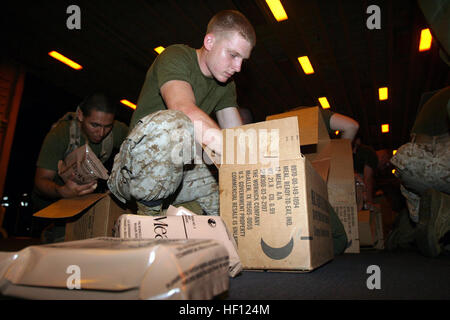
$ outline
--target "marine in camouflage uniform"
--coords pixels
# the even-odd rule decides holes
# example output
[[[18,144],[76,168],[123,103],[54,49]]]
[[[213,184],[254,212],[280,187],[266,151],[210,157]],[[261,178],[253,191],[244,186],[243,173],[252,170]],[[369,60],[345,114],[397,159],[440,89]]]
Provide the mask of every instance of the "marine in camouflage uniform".
[[[420,196],[425,193],[428,189],[432,188],[450,195],[450,136],[446,134],[439,136],[430,137],[428,142],[417,142],[414,133],[412,141],[400,147],[397,152],[391,160],[396,168],[396,175],[402,182],[400,188],[407,201],[408,208],[411,218],[415,223],[419,222],[419,216]]]
[[[203,163],[194,163],[194,158],[198,150],[194,141],[194,129],[191,120],[181,111],[163,110],[151,114],[139,120],[122,145],[120,151],[116,156],[112,172],[108,181],[109,188],[121,201],[125,202],[133,198],[137,200],[139,214],[146,215],[157,215],[162,213],[163,200],[170,198],[175,205],[195,200],[208,215],[219,215],[219,200],[217,183],[207,166]]]
[[[96,93],[85,98],[75,113],[69,112],[56,122],[46,136],[42,144],[36,166],[35,184],[32,193],[32,207],[34,212],[41,210],[61,198],[69,198],[92,192],[97,188],[97,192],[106,187],[96,182],[80,185],[73,181],[64,181],[58,174],[58,162],[65,159],[67,155],[80,146],[88,144],[93,152],[105,166],[110,167],[107,162],[112,161],[113,155],[118,150],[128,133],[128,127],[123,123],[114,119],[115,111],[114,106],[104,94]],[[47,219],[33,218],[32,225],[33,236],[43,235],[43,242],[58,242],[64,240],[65,226],[65,221],[58,221],[49,225]],[[59,191],[65,188],[64,192]],[[94,183],[93,187],[89,186]]]
[[[148,71],[138,100],[138,104],[130,122],[131,130],[119,153],[115,158],[114,165],[108,183],[109,190],[123,202],[136,200],[138,207],[138,214],[149,215],[159,215],[164,204],[176,204],[195,200],[208,215],[219,215],[219,203],[218,184],[206,165],[200,161],[194,161],[196,146],[193,121],[199,121],[206,132],[211,128],[215,133],[214,137],[220,136],[220,126],[209,116],[214,113],[223,129],[243,124],[237,108],[236,90],[232,75],[240,71],[243,60],[248,59],[256,40],[255,32],[249,21],[238,11],[226,10],[218,13],[211,19],[208,25],[202,48],[196,49],[180,44],[167,47],[156,59]],[[217,152],[221,153],[220,146],[216,144]],[[204,141],[205,136],[201,136],[197,141]]]
[[[397,152],[392,158],[391,161],[396,168],[396,175],[402,182],[401,191],[407,200],[408,207],[411,219],[417,223],[419,220],[418,211],[420,204],[420,196],[425,193],[428,189],[433,188],[443,193],[450,194],[450,140],[447,109],[450,97],[450,86],[438,92],[426,102],[420,111],[411,132],[412,137],[411,141],[400,147]]]
[[[440,241],[450,229],[450,130],[449,126],[450,112],[450,86],[438,91],[424,104],[417,117],[411,132],[411,141],[400,147],[391,160],[392,164],[396,167],[396,175],[401,181],[401,192],[406,197],[410,220],[414,223],[409,223],[407,219],[399,218],[399,225],[388,238],[388,247],[394,248],[398,245],[402,246],[401,239],[415,240],[421,252],[428,256],[437,256],[441,252]]]
[[[107,97],[101,94],[94,94],[85,98],[76,112],[68,112],[53,125],[43,141],[36,165],[36,176],[50,180],[55,186],[64,186],[65,183],[58,174],[58,162],[65,159],[67,155],[77,148],[85,144],[89,144],[90,148],[103,164],[107,165],[112,159],[115,152],[117,152],[128,133],[128,126],[121,122],[114,119],[115,110],[113,106],[109,104]],[[33,211],[38,211],[44,208],[63,197],[62,195],[57,195],[47,194],[45,190],[35,181],[35,185],[32,192],[33,206]],[[112,118],[111,128],[106,130],[103,128],[96,128],[91,129],[92,125],[89,124],[89,132],[86,132],[88,124],[83,125],[77,117],[77,112],[84,115],[84,122],[92,121],[91,114],[104,114]],[[88,134],[97,133],[98,129],[105,133],[100,142],[92,141]],[[42,176],[42,169],[52,173],[52,177],[46,176]],[[95,126],[100,126],[96,122]]]

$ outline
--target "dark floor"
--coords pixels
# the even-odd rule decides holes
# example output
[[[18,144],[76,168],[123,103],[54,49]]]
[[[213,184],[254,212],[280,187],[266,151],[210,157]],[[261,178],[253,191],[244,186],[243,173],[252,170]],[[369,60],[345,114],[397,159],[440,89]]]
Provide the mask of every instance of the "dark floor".
[[[382,300],[414,300],[419,299],[450,300],[450,254],[447,252],[437,258],[431,259],[421,255],[416,251],[411,249],[395,252],[364,250],[359,254],[345,254],[337,257],[332,261],[309,273],[293,273],[245,271],[237,277],[230,279],[230,288],[224,298],[234,300],[294,300],[299,299],[330,300]],[[12,239],[0,239],[0,251],[17,251],[29,245],[40,244],[39,239],[24,238],[20,239]],[[380,289],[369,289],[367,284],[375,284],[375,274],[367,268],[374,265],[379,267],[379,279]]]
[[[424,299],[450,299],[450,255],[443,255],[434,259],[425,257],[413,250],[403,251],[394,253],[383,251],[363,251],[359,254],[345,254],[337,257],[332,261],[321,267],[309,273],[295,273],[245,272],[240,276],[230,281],[230,287],[228,299],[269,300],[314,299],[340,299],[363,300],[394,299],[399,300]],[[374,272],[367,269],[373,265],[379,266],[380,282],[380,289],[368,289],[367,283],[374,284]]]

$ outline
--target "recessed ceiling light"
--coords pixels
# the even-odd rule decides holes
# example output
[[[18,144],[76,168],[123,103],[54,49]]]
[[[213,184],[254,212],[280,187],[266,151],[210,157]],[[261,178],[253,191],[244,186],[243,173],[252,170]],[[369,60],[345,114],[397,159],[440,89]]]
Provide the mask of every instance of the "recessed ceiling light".
[[[74,69],[78,70],[82,69],[82,66],[70,59],[55,51],[51,51],[51,52],[47,53],[52,57]]]
[[[379,88],[379,99],[380,101],[387,100],[388,98],[388,88],[386,87],[383,87]]]
[[[323,109],[329,109],[330,107],[330,106],[326,97],[321,97],[317,100],[319,100],[319,102],[321,105]]]
[[[308,57],[306,56],[301,56],[303,57],[298,57],[298,60],[305,74],[313,74],[314,72],[314,70],[312,66]]]
[[[136,109],[136,105],[125,99],[123,99],[119,101],[121,102],[121,103],[133,109]]]
[[[283,6],[279,0],[266,0],[266,2],[275,18],[278,22],[285,20],[289,19],[288,18]]]
[[[155,51],[159,54],[163,52],[165,49],[164,47],[160,46],[155,48],[154,47],[154,51]]]
[[[419,49],[420,52],[429,50],[431,47],[432,40],[432,36],[430,30],[430,29],[426,28],[428,29],[423,29],[421,32],[420,40]]]

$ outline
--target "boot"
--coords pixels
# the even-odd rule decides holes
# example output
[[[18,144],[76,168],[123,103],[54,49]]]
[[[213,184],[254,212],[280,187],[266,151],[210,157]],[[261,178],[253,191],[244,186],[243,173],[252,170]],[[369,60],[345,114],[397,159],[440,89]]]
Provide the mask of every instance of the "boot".
[[[398,249],[409,249],[414,242],[416,234],[415,224],[411,220],[407,209],[405,207],[398,215],[395,220],[392,230],[387,237],[385,244],[385,249],[388,251],[394,251]]]
[[[419,219],[416,241],[419,249],[422,254],[429,257],[436,257],[441,253],[442,249],[441,243],[439,241],[450,229],[450,195],[442,193],[433,189],[429,189],[422,197],[420,202]]]

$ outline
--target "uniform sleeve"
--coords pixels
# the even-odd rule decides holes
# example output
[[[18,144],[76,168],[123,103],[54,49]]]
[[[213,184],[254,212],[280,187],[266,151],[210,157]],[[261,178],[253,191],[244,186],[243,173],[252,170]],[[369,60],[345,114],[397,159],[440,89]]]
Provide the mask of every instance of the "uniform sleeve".
[[[236,89],[234,81],[233,81],[229,83],[228,82],[226,90],[222,98],[219,102],[214,109],[214,113],[225,108],[232,107],[238,107]]]
[[[184,50],[176,46],[172,46],[174,47],[169,47],[162,53],[158,56],[155,65],[155,71],[157,79],[158,87],[161,88],[163,84],[171,80],[180,80],[190,82],[190,75],[189,66],[191,62],[188,55]]]
[[[411,130],[412,133],[420,134],[424,134],[432,136],[448,133],[450,129],[450,125],[447,107],[450,101],[450,86],[438,91],[423,105],[418,114]]]
[[[44,139],[37,162],[37,167],[49,170],[55,171],[59,170],[57,166],[59,160],[63,160],[67,148],[69,143],[69,122],[65,122],[58,124],[55,128],[51,129]]]

